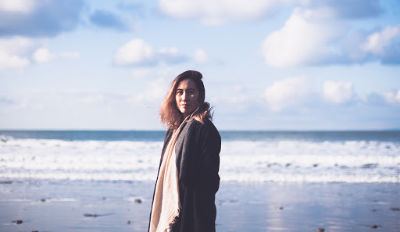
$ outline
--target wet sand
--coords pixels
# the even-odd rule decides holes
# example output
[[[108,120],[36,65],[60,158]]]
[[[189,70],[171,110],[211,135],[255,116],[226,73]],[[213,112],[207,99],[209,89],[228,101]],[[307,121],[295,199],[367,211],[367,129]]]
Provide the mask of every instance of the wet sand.
[[[217,197],[217,231],[223,232],[234,231],[286,231],[290,232],[317,231],[347,231],[351,232],[378,231],[400,232],[400,184],[394,183],[277,183],[270,182],[259,183],[222,182]],[[153,183],[149,182],[105,181],[58,181],[0,180],[0,231],[55,231],[59,232],[76,231],[113,231],[117,232],[132,231],[146,231],[153,189]]]

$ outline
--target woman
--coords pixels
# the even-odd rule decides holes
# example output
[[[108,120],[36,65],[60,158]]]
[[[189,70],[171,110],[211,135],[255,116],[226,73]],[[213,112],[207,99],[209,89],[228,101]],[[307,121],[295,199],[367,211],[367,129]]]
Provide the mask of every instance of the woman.
[[[163,232],[167,231],[180,232],[215,232],[215,220],[216,216],[215,195],[219,187],[219,156],[221,140],[219,133],[211,121],[210,106],[205,100],[205,90],[200,72],[189,70],[177,76],[173,81],[167,96],[162,105],[160,114],[162,122],[166,124],[168,129],[165,138],[154,192],[149,225],[149,232]]]

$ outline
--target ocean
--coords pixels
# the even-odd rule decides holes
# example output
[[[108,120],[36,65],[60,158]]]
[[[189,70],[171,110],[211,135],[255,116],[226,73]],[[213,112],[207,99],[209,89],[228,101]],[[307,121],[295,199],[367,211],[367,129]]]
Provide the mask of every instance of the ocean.
[[[361,183],[400,183],[400,131],[221,131],[222,143],[220,156],[221,160],[220,176],[222,181],[251,182],[338,182]],[[1,130],[0,135],[0,179],[5,180],[76,180],[99,181],[155,181],[165,131],[78,131],[44,130]]]
[[[222,139],[220,171],[221,184],[216,196],[217,215],[216,228],[218,232],[258,232],[271,231],[302,232],[306,231],[361,232],[372,230],[400,232],[400,131],[220,131]],[[1,130],[0,135],[0,231],[18,232],[23,231],[94,232],[102,231],[135,232],[147,231],[147,227],[153,192],[165,131],[63,131],[51,130],[45,131]]]

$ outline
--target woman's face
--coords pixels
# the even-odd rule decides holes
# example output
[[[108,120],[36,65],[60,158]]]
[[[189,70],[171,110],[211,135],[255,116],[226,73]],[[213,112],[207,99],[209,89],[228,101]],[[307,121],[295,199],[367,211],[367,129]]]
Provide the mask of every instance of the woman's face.
[[[199,92],[196,86],[194,81],[190,79],[185,79],[181,81],[180,82],[176,90],[176,104],[178,109],[183,115],[185,117],[193,112],[199,105]]]

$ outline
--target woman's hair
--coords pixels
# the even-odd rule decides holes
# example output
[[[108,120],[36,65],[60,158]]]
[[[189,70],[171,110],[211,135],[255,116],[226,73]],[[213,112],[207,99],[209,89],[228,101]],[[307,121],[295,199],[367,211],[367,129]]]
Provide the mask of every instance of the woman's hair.
[[[182,113],[178,109],[176,102],[176,91],[179,84],[182,80],[190,79],[194,82],[199,92],[199,97],[198,99],[199,103],[199,107],[194,113],[194,117],[199,121],[203,123],[205,118],[210,119],[212,118],[210,106],[209,102],[205,102],[205,90],[204,85],[202,80],[202,75],[199,71],[189,70],[184,72],[179,75],[174,79],[168,92],[166,97],[161,106],[160,112],[161,122],[166,124],[169,129],[174,129],[178,128],[180,124],[184,119]]]

